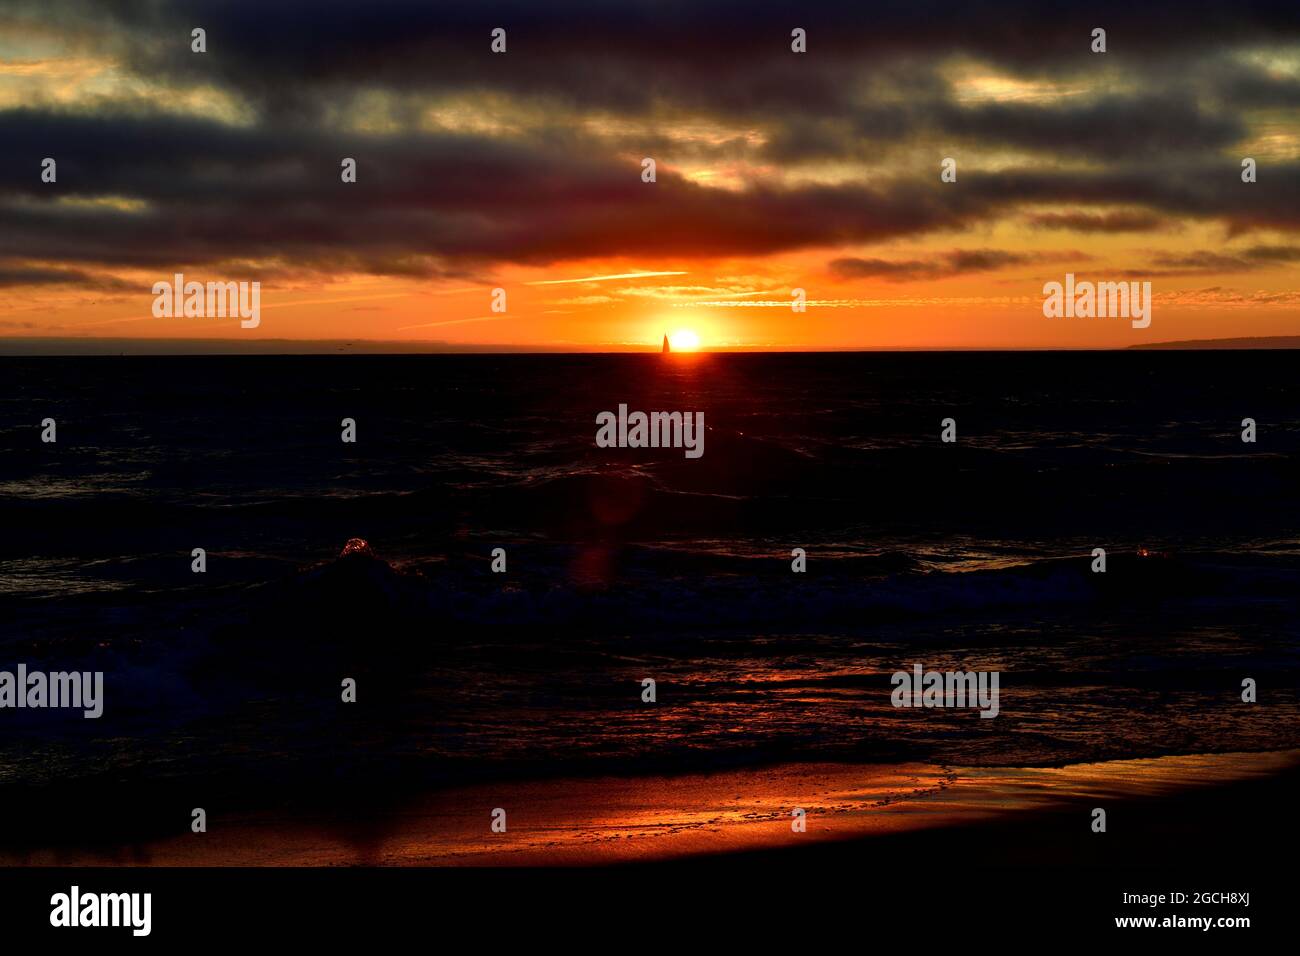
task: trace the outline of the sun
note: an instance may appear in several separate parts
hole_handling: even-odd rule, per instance
[[[696,351],[700,345],[700,339],[696,332],[684,329],[672,332],[669,336],[670,346],[673,351]]]

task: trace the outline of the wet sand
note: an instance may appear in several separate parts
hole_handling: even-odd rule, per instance
[[[1217,794],[1219,811],[1233,817],[1251,814],[1251,800],[1223,797],[1241,784],[1272,789],[1285,802],[1294,788],[1300,750],[1269,753],[1200,755],[1114,761],[1052,768],[967,768],[925,764],[881,765],[801,764],[704,774],[516,782],[459,788],[370,809],[307,815],[265,812],[209,816],[207,833],[87,848],[0,850],[0,865],[321,866],[586,865],[679,860],[698,855],[737,855],[989,825],[1004,827],[1007,859],[1042,857],[1048,842],[1037,843],[1043,820],[1088,840],[1093,806],[1107,808],[1109,832],[1122,832],[1140,817],[1125,810],[1137,806],[1148,828],[1171,816],[1161,808],[1182,807],[1185,828],[1195,828],[1198,794]],[[806,832],[795,832],[790,824],[795,807],[806,811]],[[506,832],[491,831],[493,809],[505,809]]]

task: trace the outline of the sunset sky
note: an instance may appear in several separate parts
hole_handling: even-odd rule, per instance
[[[1159,3],[1017,4],[678,2],[322,3],[225,0],[185,4],[5,0],[0,26],[0,337],[386,340],[454,347],[657,348],[664,333],[695,332],[703,348],[1106,347],[1175,340],[1300,334],[1300,4]],[[1155,298],[1151,327],[1136,330],[1124,319],[1044,318],[1042,285],[1070,272],[1085,280],[1150,280]],[[154,318],[151,287],[179,272],[195,280],[259,280],[263,289],[261,326],[241,330],[238,318]],[[357,159],[357,183],[340,181],[342,158]],[[1093,27],[1107,29],[1107,53],[1091,53]],[[42,158],[57,159],[57,183],[41,182]],[[1242,183],[1242,158],[1257,160],[1258,182]],[[492,28],[507,30],[507,52],[490,51]],[[207,53],[191,52],[192,28],[206,29]],[[791,52],[793,28],[807,30],[807,53]],[[791,289],[807,290],[807,312],[791,311]],[[940,181],[943,158],[957,160],[957,182]],[[642,183],[642,158],[656,160],[657,182]],[[491,311],[493,288],[507,290],[507,312]]]

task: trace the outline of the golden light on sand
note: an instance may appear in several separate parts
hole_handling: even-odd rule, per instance
[[[671,349],[675,352],[697,351],[700,346],[700,339],[696,331],[683,329],[670,333],[669,338]]]

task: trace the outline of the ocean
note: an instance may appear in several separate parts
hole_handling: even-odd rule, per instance
[[[1076,761],[1300,747],[1297,647],[1300,634],[1300,395],[1293,352],[1128,352],[274,356],[9,358],[0,363],[0,667],[104,672],[103,717],[40,709],[0,711],[0,797],[15,809],[0,836],[40,839],[41,809],[94,792],[129,816],[113,793],[185,791],[200,781],[226,805],[557,776],[667,774],[806,761],[917,761],[968,766],[1052,766]],[[890,705],[891,673],[923,668],[1000,671],[998,719],[970,710],[915,711]],[[704,455],[692,460],[675,448],[598,448],[596,416],[618,407],[704,413]],[[1258,682],[1258,703],[1242,703],[1244,679]],[[1242,442],[1243,418],[1256,420],[1257,442]],[[1106,573],[1093,573],[1093,548],[1106,549]],[[343,680],[356,681],[356,703],[341,702]],[[58,441],[41,441],[44,419],[54,419]],[[941,441],[943,419],[954,419],[956,442]],[[792,572],[793,549],[804,549],[807,570]],[[343,419],[355,421],[355,443],[342,442]],[[194,548],[205,549],[206,571],[193,572]]]

